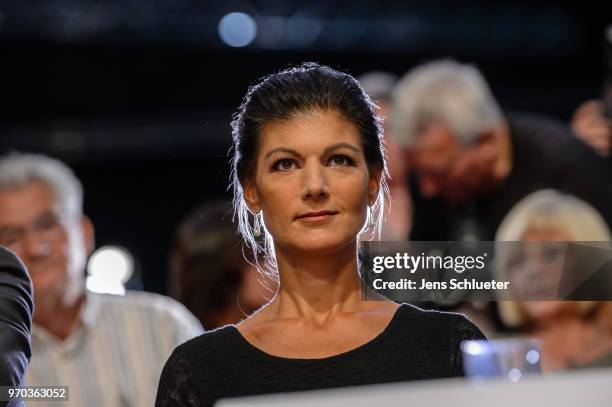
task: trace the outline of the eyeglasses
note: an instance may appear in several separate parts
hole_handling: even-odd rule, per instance
[[[508,265],[511,267],[520,267],[524,266],[529,262],[534,262],[540,265],[547,266],[562,262],[565,258],[567,247],[567,243],[549,241],[543,242],[537,242],[532,241],[528,242],[522,242],[515,250]]]
[[[0,225],[0,244],[16,251],[29,233],[46,242],[52,242],[58,239],[62,234],[62,217],[56,213],[50,212],[45,212],[26,226],[19,227],[6,225]]]

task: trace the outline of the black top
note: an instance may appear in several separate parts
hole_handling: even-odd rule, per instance
[[[372,340],[350,351],[330,357],[317,359],[295,359],[273,356],[253,346],[241,335],[236,327],[231,325],[206,333],[177,347],[163,369],[157,395],[156,406],[212,406],[216,400],[222,398],[280,392],[285,392],[400,381],[463,376],[463,366],[459,345],[465,339],[486,339],[479,329],[464,317],[458,314],[424,310],[407,304],[402,304],[384,331]]]
[[[12,252],[0,247],[0,386],[20,386],[23,376],[26,372],[31,354],[30,333],[33,308],[32,290],[30,281],[24,266]],[[0,406],[22,406],[24,403],[14,401],[10,403],[0,401]]]
[[[453,205],[448,203],[441,197],[427,199],[420,194],[415,180],[411,180],[411,190],[414,208],[413,225],[410,238],[416,241],[479,240],[492,241],[499,225],[505,216],[517,202],[532,192],[545,188],[553,188],[576,196],[588,202],[598,210],[610,226],[612,226],[612,160],[606,157],[600,157],[590,148],[576,138],[567,126],[553,120],[538,116],[523,114],[509,114],[508,119],[513,156],[511,172],[504,182],[493,190],[481,194],[466,205]]]

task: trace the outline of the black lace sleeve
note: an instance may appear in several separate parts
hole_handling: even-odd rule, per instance
[[[202,405],[196,387],[192,385],[192,378],[191,369],[187,357],[181,352],[180,348],[175,350],[166,363],[164,367],[161,375],[157,393],[155,407],[184,406],[198,406]]]

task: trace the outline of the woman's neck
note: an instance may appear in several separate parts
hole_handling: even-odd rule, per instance
[[[336,314],[355,312],[363,310],[363,303],[361,299],[361,285],[357,269],[356,246],[352,244],[338,252],[322,256],[301,256],[294,253],[285,253],[282,248],[277,248],[276,256],[280,279],[280,290],[269,306],[269,311],[278,319],[301,318],[321,326]]]

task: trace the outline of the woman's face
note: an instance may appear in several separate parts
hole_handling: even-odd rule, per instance
[[[244,186],[245,198],[251,210],[255,212],[262,211],[266,228],[271,234],[277,247],[308,255],[321,255],[330,254],[342,249],[354,242],[365,221],[368,204],[373,202],[377,196],[380,174],[370,174],[365,158],[361,135],[356,126],[335,112],[314,111],[288,120],[269,123],[262,128],[260,134],[255,174]]]
[[[571,240],[570,236],[562,230],[548,228],[535,230],[531,229],[524,233],[521,240],[525,242],[541,242],[541,244],[535,243],[530,243],[524,246],[522,254],[515,256],[510,270],[513,284],[522,289],[530,296],[534,298],[543,297],[551,298],[557,295],[560,282],[566,260],[565,245],[554,242],[566,242]],[[576,303],[569,301],[549,301],[525,301],[520,303],[521,310],[533,321],[544,321],[562,314],[573,313],[576,308]]]

